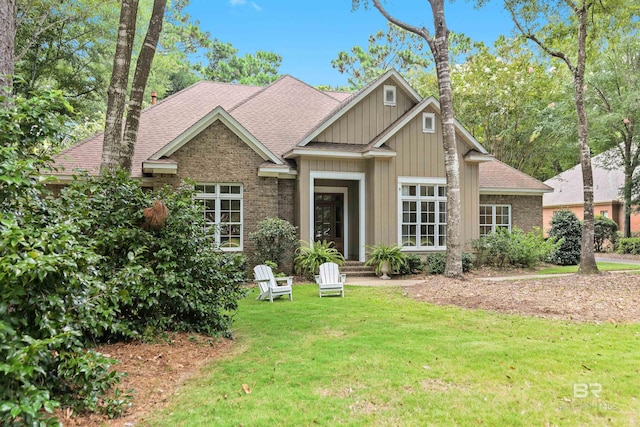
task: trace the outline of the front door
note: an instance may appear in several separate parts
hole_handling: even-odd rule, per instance
[[[336,248],[340,253],[344,254],[344,195],[337,193],[315,193],[314,214],[314,241],[321,241],[325,240],[334,242]]]

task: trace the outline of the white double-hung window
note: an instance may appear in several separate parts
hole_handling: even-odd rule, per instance
[[[480,215],[479,219],[480,229],[480,236],[485,236],[500,229],[504,229],[511,230],[511,205],[479,205]]]
[[[198,184],[195,186],[196,194],[195,198],[202,204],[203,212],[207,227],[215,227],[215,242],[222,250],[231,251],[241,251],[243,248],[243,189],[241,184]]]
[[[444,179],[436,178],[432,179],[401,177],[399,181],[399,213],[400,217],[399,226],[400,245],[406,250],[446,250],[446,215],[447,205],[446,184]]]

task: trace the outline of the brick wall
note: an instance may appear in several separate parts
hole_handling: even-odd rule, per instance
[[[543,222],[542,195],[529,196],[484,195],[480,194],[480,204],[499,205],[511,205],[512,221],[512,227],[516,227],[526,232],[532,231],[534,227],[542,228]]]
[[[282,193],[286,195],[290,192],[293,198],[293,189],[289,190],[287,184],[279,184],[277,178],[265,177],[258,177],[258,168],[264,161],[257,153],[220,122],[218,121],[175,152],[171,157],[178,162],[178,170],[176,175],[154,175],[154,187],[158,188],[166,183],[175,187],[181,184],[186,177],[198,182],[215,183],[243,183],[243,229],[244,253],[251,258],[253,250],[248,234],[255,230],[258,222],[267,217],[278,216],[281,210],[279,202]],[[282,211],[287,215],[293,215],[283,206]]]

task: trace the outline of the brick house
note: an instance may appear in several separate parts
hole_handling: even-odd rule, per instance
[[[624,208],[624,202],[621,196],[621,190],[624,186],[624,172],[621,166],[615,165],[610,165],[613,153],[605,152],[593,157],[592,163],[594,190],[594,215],[602,215],[613,220],[618,224],[619,230],[624,230],[625,221]],[[543,198],[543,217],[544,227],[547,232],[550,228],[550,222],[555,211],[562,210],[570,210],[582,221],[584,216],[584,206],[583,183],[581,164],[563,172],[544,182],[555,190],[551,193],[545,194]],[[640,232],[640,213],[636,212],[631,214],[630,221],[630,228],[632,233]]]
[[[290,76],[284,76],[265,88],[206,81],[199,82],[142,111],[132,174],[144,187],[157,188],[165,184],[178,186],[186,177],[196,181],[197,198],[201,200],[206,221],[219,225],[216,238],[223,250],[252,252],[248,235],[262,218],[278,216],[298,226],[300,237],[303,241],[331,240],[348,259],[365,260],[365,246],[381,242],[399,244],[407,251],[422,253],[445,250],[446,246],[446,186],[439,104],[435,97],[423,98],[396,71],[391,70],[356,93],[321,91]],[[455,122],[461,172],[462,240],[468,245],[473,240],[498,228],[518,227],[526,231],[542,226],[542,194],[551,190],[548,186],[494,159],[459,122]],[[62,185],[77,168],[98,173],[102,147],[102,134],[98,134],[62,152],[56,159],[57,166],[65,169],[56,176]]]

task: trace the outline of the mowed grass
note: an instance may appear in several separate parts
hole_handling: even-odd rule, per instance
[[[235,326],[236,340],[231,354],[205,368],[176,395],[167,409],[154,415],[146,424],[156,426],[429,426],[433,425],[450,426],[638,425],[640,421],[640,403],[638,399],[640,383],[640,324],[579,324],[437,306],[408,299],[398,288],[347,287],[345,298],[318,298],[315,285],[294,286],[294,302],[282,299],[272,303],[254,300],[255,290],[241,303]],[[243,383],[251,387],[250,395],[243,391]]]
[[[609,262],[597,262],[598,269],[601,271],[611,271],[634,270],[640,270],[640,265],[634,264],[629,264]],[[572,266],[558,266],[542,269],[536,272],[536,274],[557,274],[572,273],[576,273],[578,269],[577,265]]]

